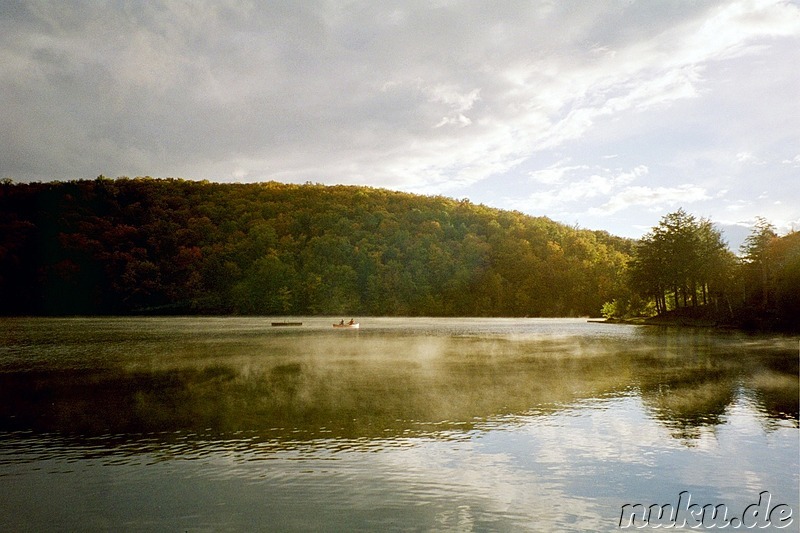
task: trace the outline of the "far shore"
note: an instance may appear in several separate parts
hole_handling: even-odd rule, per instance
[[[647,317],[611,318],[599,319],[590,319],[589,322],[600,323],[659,326],[705,328],[752,331],[796,333],[800,332],[800,325],[770,315],[753,315],[736,319],[721,319],[709,314],[702,315],[671,312],[666,314]]]

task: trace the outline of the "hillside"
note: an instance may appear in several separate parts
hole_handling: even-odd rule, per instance
[[[612,300],[625,284],[622,274],[633,243],[604,232],[576,229],[553,221],[443,197],[429,197],[366,187],[280,184],[226,184],[169,179],[108,179],[101,176],[95,180],[24,184],[5,181],[0,187],[0,313],[38,315],[159,313],[474,316],[597,316],[604,302]]]

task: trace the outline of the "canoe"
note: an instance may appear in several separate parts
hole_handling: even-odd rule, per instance
[[[291,322],[286,321],[282,322],[272,322],[271,325],[275,327],[286,326],[302,326],[303,322]]]
[[[336,328],[355,329],[359,329],[360,325],[359,323],[354,323],[352,324],[347,323],[343,324],[333,324],[333,327]]]

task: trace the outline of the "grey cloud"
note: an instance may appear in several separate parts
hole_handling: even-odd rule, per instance
[[[279,161],[288,154],[313,158],[340,150],[346,153],[366,143],[376,143],[377,152],[444,135],[432,130],[450,111],[445,104],[427,99],[422,88],[448,83],[466,94],[480,87],[484,99],[471,113],[501,119],[512,110],[503,99],[509,87],[496,77],[505,65],[526,64],[576,38],[572,34],[592,30],[592,21],[602,9],[585,3],[448,3],[430,8],[428,3],[353,3],[341,8],[332,4],[307,2],[229,3],[122,2],[103,4],[65,2],[8,4],[3,9],[3,49],[15,58],[17,66],[5,69],[2,76],[5,122],[13,126],[0,167],[5,174],[44,178],[75,177],[110,167],[111,172],[155,174],[200,166],[240,155]],[[392,91],[379,90],[387,82],[399,83]],[[577,42],[595,37],[578,35]]]
[[[413,1],[382,2],[274,1],[145,2],[118,0],[114,2],[0,2],[0,176],[24,180],[89,178],[98,174],[176,176],[188,178],[346,182],[464,195],[464,188],[489,178],[514,184],[514,169],[536,152],[553,153],[554,161],[573,156],[574,166],[597,164],[570,153],[609,138],[620,144],[602,146],[604,153],[626,153],[624,143],[639,131],[656,144],[660,134],[641,109],[669,104],[686,96],[661,82],[670,69],[692,69],[720,51],[686,53],[686,41],[706,18],[737,1],[645,2],[614,0],[604,2],[564,1],[513,2]],[[683,122],[703,120],[702,135],[714,137],[714,115],[667,117],[678,136]],[[684,82],[690,90],[703,83],[717,89],[725,75],[720,66],[708,84],[701,74]],[[642,150],[642,160],[627,160],[629,167],[647,163],[657,181],[659,165],[644,160],[647,150]],[[701,113],[719,106],[696,105],[683,107]],[[797,135],[783,120],[783,140]],[[794,49],[784,39],[781,50]],[[650,154],[670,149],[662,144]],[[776,10],[788,5],[775,0]],[[773,59],[779,69],[786,60]],[[778,83],[792,81],[786,73]]]

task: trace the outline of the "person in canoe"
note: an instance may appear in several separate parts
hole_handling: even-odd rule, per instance
[[[354,325],[355,324],[354,319],[351,318],[351,319],[348,324],[350,325]]]
[[[344,325],[344,319],[341,319],[339,326],[340,325]]]

